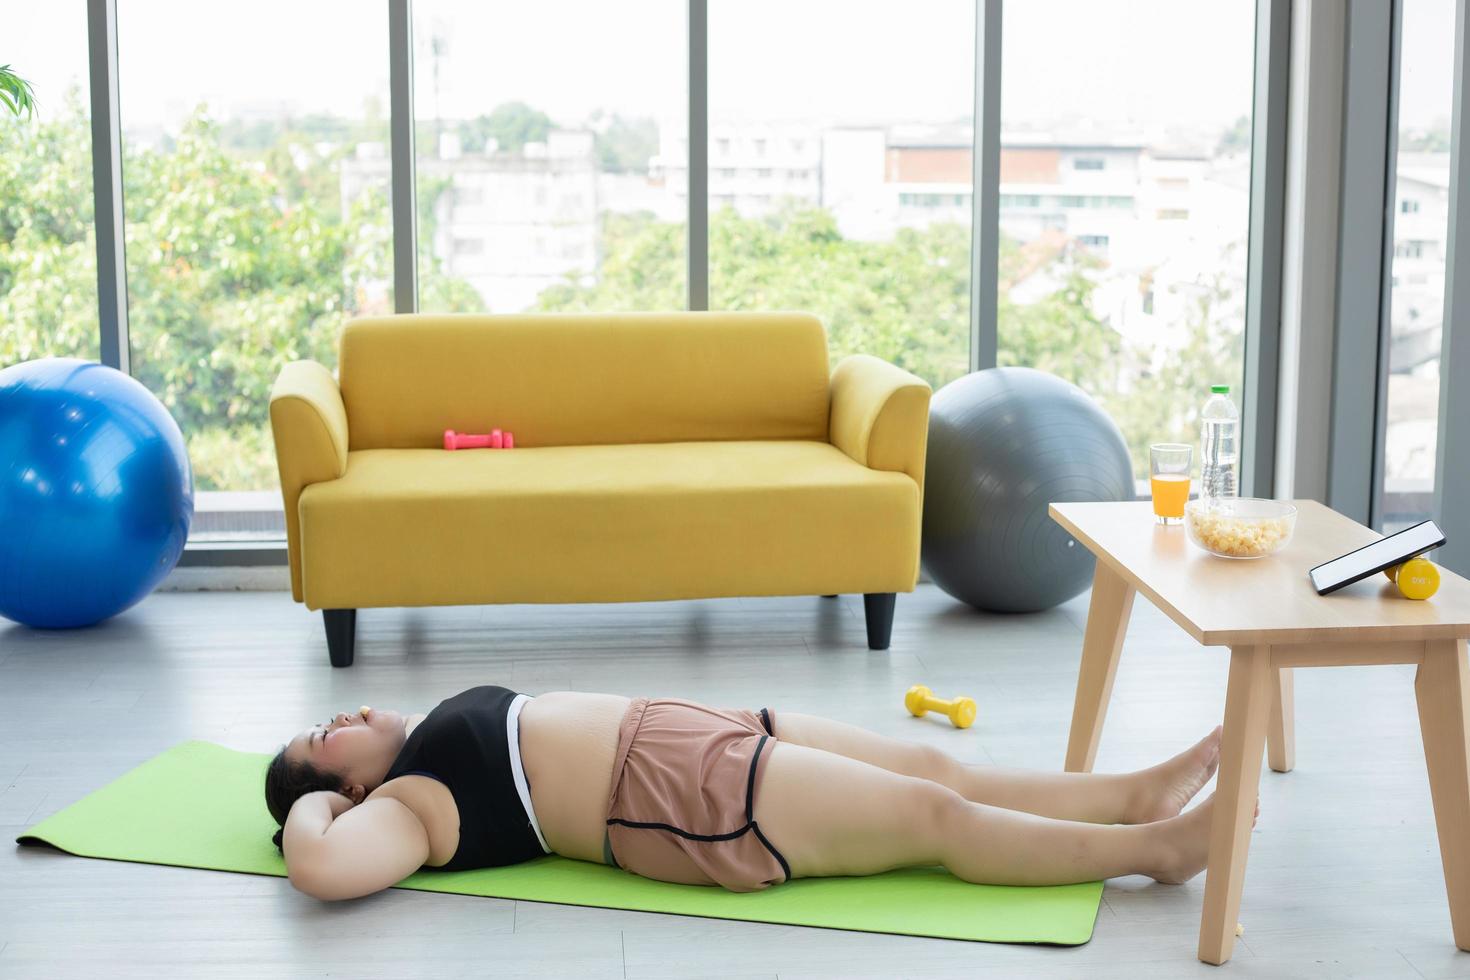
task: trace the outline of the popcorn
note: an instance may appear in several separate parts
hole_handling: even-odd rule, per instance
[[[1239,517],[1205,508],[1190,507],[1186,511],[1186,525],[1195,543],[1216,554],[1239,558],[1253,558],[1270,554],[1282,547],[1291,536],[1293,521],[1291,516],[1272,518],[1253,518]]]

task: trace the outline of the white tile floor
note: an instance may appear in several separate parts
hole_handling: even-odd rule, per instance
[[[1063,758],[1087,596],[1046,614],[1004,617],[979,615],[927,585],[900,600],[891,651],[866,650],[860,597],[728,600],[612,606],[476,607],[361,612],[356,666],[330,669],[319,619],[281,593],[161,593],[97,629],[52,633],[0,626],[0,831],[14,835],[179,741],[198,737],[262,753],[323,712],[369,702],[417,712],[472,684],[497,683],[534,693],[561,688],[689,697],[714,703],[814,712],[942,747],[966,761],[1058,769]],[[284,879],[85,859],[13,844],[0,854],[0,977],[103,976],[251,977],[513,975],[600,977],[1173,977],[1210,973],[1194,956],[1204,877],[1174,888],[1131,877],[1108,882],[1093,941],[1075,949],[977,944],[391,890],[351,903],[322,903],[294,891]],[[1222,974],[1246,977],[1470,977],[1470,956],[1453,948],[1408,667],[1368,667],[1297,672],[1297,770],[1264,776],[1241,917],[1247,931]],[[1205,733],[1222,716],[1226,651],[1199,648],[1139,597],[1096,768],[1115,771],[1153,764]],[[901,694],[913,682],[977,698],[979,721],[967,732],[905,714]]]

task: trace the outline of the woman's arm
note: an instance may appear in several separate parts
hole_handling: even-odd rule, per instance
[[[290,810],[282,841],[290,881],[296,889],[324,900],[354,899],[389,887],[421,868],[429,857],[428,832],[415,813],[395,797],[380,797],[355,806],[349,798],[329,790],[303,795]]]

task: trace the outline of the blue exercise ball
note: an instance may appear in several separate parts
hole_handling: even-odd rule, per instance
[[[193,514],[192,474],[182,433],[164,406],[139,382],[113,368],[74,358],[50,358],[17,364],[0,372],[0,615],[35,628],[69,628],[95,624],[142,600],[174,567],[183,551]]]
[[[983,611],[1028,612],[1049,608],[1080,593],[1089,585],[1095,564],[1092,555],[1047,514],[1051,502],[1132,500],[1136,497],[1131,459],[1121,431],[1096,402],[1078,387],[1044,372],[1018,366],[977,371],[946,385],[932,398],[927,450],[922,533],[922,561],[932,580],[948,594]]]

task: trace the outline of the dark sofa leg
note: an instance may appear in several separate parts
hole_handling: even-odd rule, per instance
[[[872,593],[864,595],[864,607],[869,648],[873,650],[885,650],[889,648],[896,598],[896,593]]]
[[[323,609],[323,614],[330,660],[333,667],[347,667],[352,665],[354,657],[354,650],[356,609]]]

